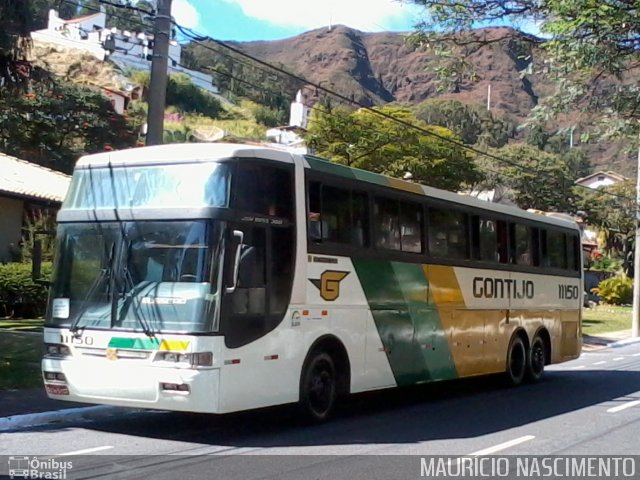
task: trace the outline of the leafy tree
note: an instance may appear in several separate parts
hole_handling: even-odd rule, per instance
[[[31,46],[30,36],[31,24],[31,5],[30,0],[4,0],[0,5],[0,95],[7,92],[9,85],[26,84],[30,75],[30,64],[25,60]]]
[[[493,159],[479,158],[478,162],[493,173],[489,173],[483,188],[495,188],[498,184],[512,190],[514,199],[517,205],[525,210],[531,208],[547,211],[555,211],[570,212],[576,210],[573,185],[575,180],[585,173],[583,166],[583,157],[577,154],[564,157],[557,154],[542,151],[532,146],[524,144],[512,144],[492,152],[499,157],[508,161],[498,166]]]
[[[127,147],[134,145],[135,137],[131,131],[132,127],[125,118],[115,113],[110,104],[99,92],[59,81],[60,82],[34,82],[29,92],[0,98],[0,151],[58,170],[70,173],[77,158],[82,154]]]
[[[606,240],[605,249],[610,252],[618,251],[622,253],[628,272],[630,265],[631,255],[634,240],[636,208],[635,199],[635,185],[633,181],[629,180],[594,190],[580,190],[576,205],[586,214],[586,222],[602,231]]]
[[[451,130],[459,136],[464,143],[469,144],[479,143],[491,147],[500,147],[506,144],[510,138],[515,137],[515,130],[514,125],[507,121],[494,117],[492,112],[479,105],[468,105],[454,99],[428,99],[411,109],[417,118],[429,124],[442,126]]]
[[[177,74],[169,76],[167,87],[166,101],[167,105],[175,106],[184,112],[196,112],[214,118],[218,117],[222,109],[220,102],[212,95],[195,86],[191,81],[188,75],[184,74]]]
[[[320,155],[339,163],[395,177],[402,178],[408,171],[416,182],[454,191],[479,181],[482,176],[467,151],[460,147],[403,125],[368,110],[349,111],[337,108],[330,111],[313,110],[306,139],[309,145]],[[388,106],[375,109],[381,112],[417,126],[441,137],[459,142],[459,137],[444,127],[428,125],[414,116],[406,109]]]
[[[534,110],[535,122],[544,122],[552,115],[577,109],[598,113],[602,120],[593,131],[603,136],[623,135],[636,137],[640,128],[640,88],[634,78],[640,56],[640,17],[636,3],[616,0],[513,0],[502,2],[491,0],[410,0],[413,4],[423,5],[426,11],[425,19],[414,38],[416,44],[433,46],[454,73],[463,71],[455,62],[474,49],[485,48],[503,40],[524,42],[522,49],[524,74],[537,70],[556,80],[557,90]],[[536,20],[541,30],[550,40],[544,42],[531,36],[522,37],[513,30],[502,29],[499,34],[491,34],[484,30],[469,32],[475,25],[500,24],[516,24]],[[540,56],[545,65],[531,65],[531,44],[541,43],[545,53]]]

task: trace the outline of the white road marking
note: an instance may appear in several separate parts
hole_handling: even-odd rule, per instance
[[[527,435],[505,442],[501,443],[491,447],[468,454],[468,456],[477,456],[490,455],[494,453],[531,440],[537,437],[531,435]]]
[[[114,448],[113,446],[100,446],[102,447],[97,447],[86,449],[69,452],[59,454],[57,455],[61,456],[80,455],[100,451],[106,450]]]
[[[640,353],[634,353],[636,354],[633,354],[631,355],[635,357],[640,356]]]
[[[612,359],[614,360],[612,361],[619,361],[624,359],[624,357],[617,357]]]
[[[635,401],[630,401],[609,409],[606,411],[609,413],[615,413],[625,409],[633,407],[637,405],[640,405],[640,400],[633,400]]]
[[[570,368],[575,370],[579,369],[582,369],[586,367],[583,365],[579,365],[581,366],[577,366]]]
[[[593,363],[593,365],[599,365],[604,364],[607,362],[605,361],[601,361]]]

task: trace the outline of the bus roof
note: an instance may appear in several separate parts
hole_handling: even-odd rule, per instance
[[[292,155],[285,151],[260,146],[222,143],[187,143],[183,144],[170,144],[118,150],[83,156],[77,161],[76,168],[118,166],[126,165],[131,166],[139,166],[175,163],[182,161],[204,161],[222,158],[241,157],[257,157],[290,163],[294,161]]]
[[[289,163],[294,163],[294,155],[287,151],[256,145],[217,143],[187,143],[185,144],[171,144],[127,149],[94,154],[81,157],[76,164],[76,168],[119,166],[125,165],[138,166],[176,163],[176,161],[204,161],[222,158],[260,158]],[[305,168],[346,178],[392,188],[470,207],[563,227],[577,229],[577,223],[568,219],[528,212],[519,208],[488,202],[469,196],[418,184],[355,168],[342,165],[311,155],[303,155]]]

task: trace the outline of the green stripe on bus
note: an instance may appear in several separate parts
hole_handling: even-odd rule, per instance
[[[156,350],[157,350],[160,344],[160,340],[153,338],[126,338],[112,337],[107,348],[126,349]]]
[[[428,301],[428,285],[421,265],[371,260],[354,260],[354,265],[366,296],[381,340],[386,350],[392,371],[398,385],[408,385],[434,380],[456,378],[457,374],[449,348],[434,303]]]
[[[313,170],[340,176],[351,179],[355,179],[384,186],[389,186],[390,184],[389,179],[382,175],[360,169],[352,168],[336,163],[310,156],[305,156],[305,158]]]
[[[429,286],[422,264],[409,264],[397,262],[392,262],[392,267],[407,303],[414,330],[414,336],[413,340],[419,348],[423,357],[424,364],[429,373],[429,380],[441,380],[457,378],[457,372],[447,339],[434,302],[429,296]]]

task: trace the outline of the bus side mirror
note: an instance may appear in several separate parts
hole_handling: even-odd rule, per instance
[[[235,292],[237,286],[241,255],[243,245],[244,235],[243,231],[237,230],[233,230],[233,237],[237,242],[235,253],[235,257],[233,263],[233,275],[230,284],[225,288],[226,293],[231,293]]]

